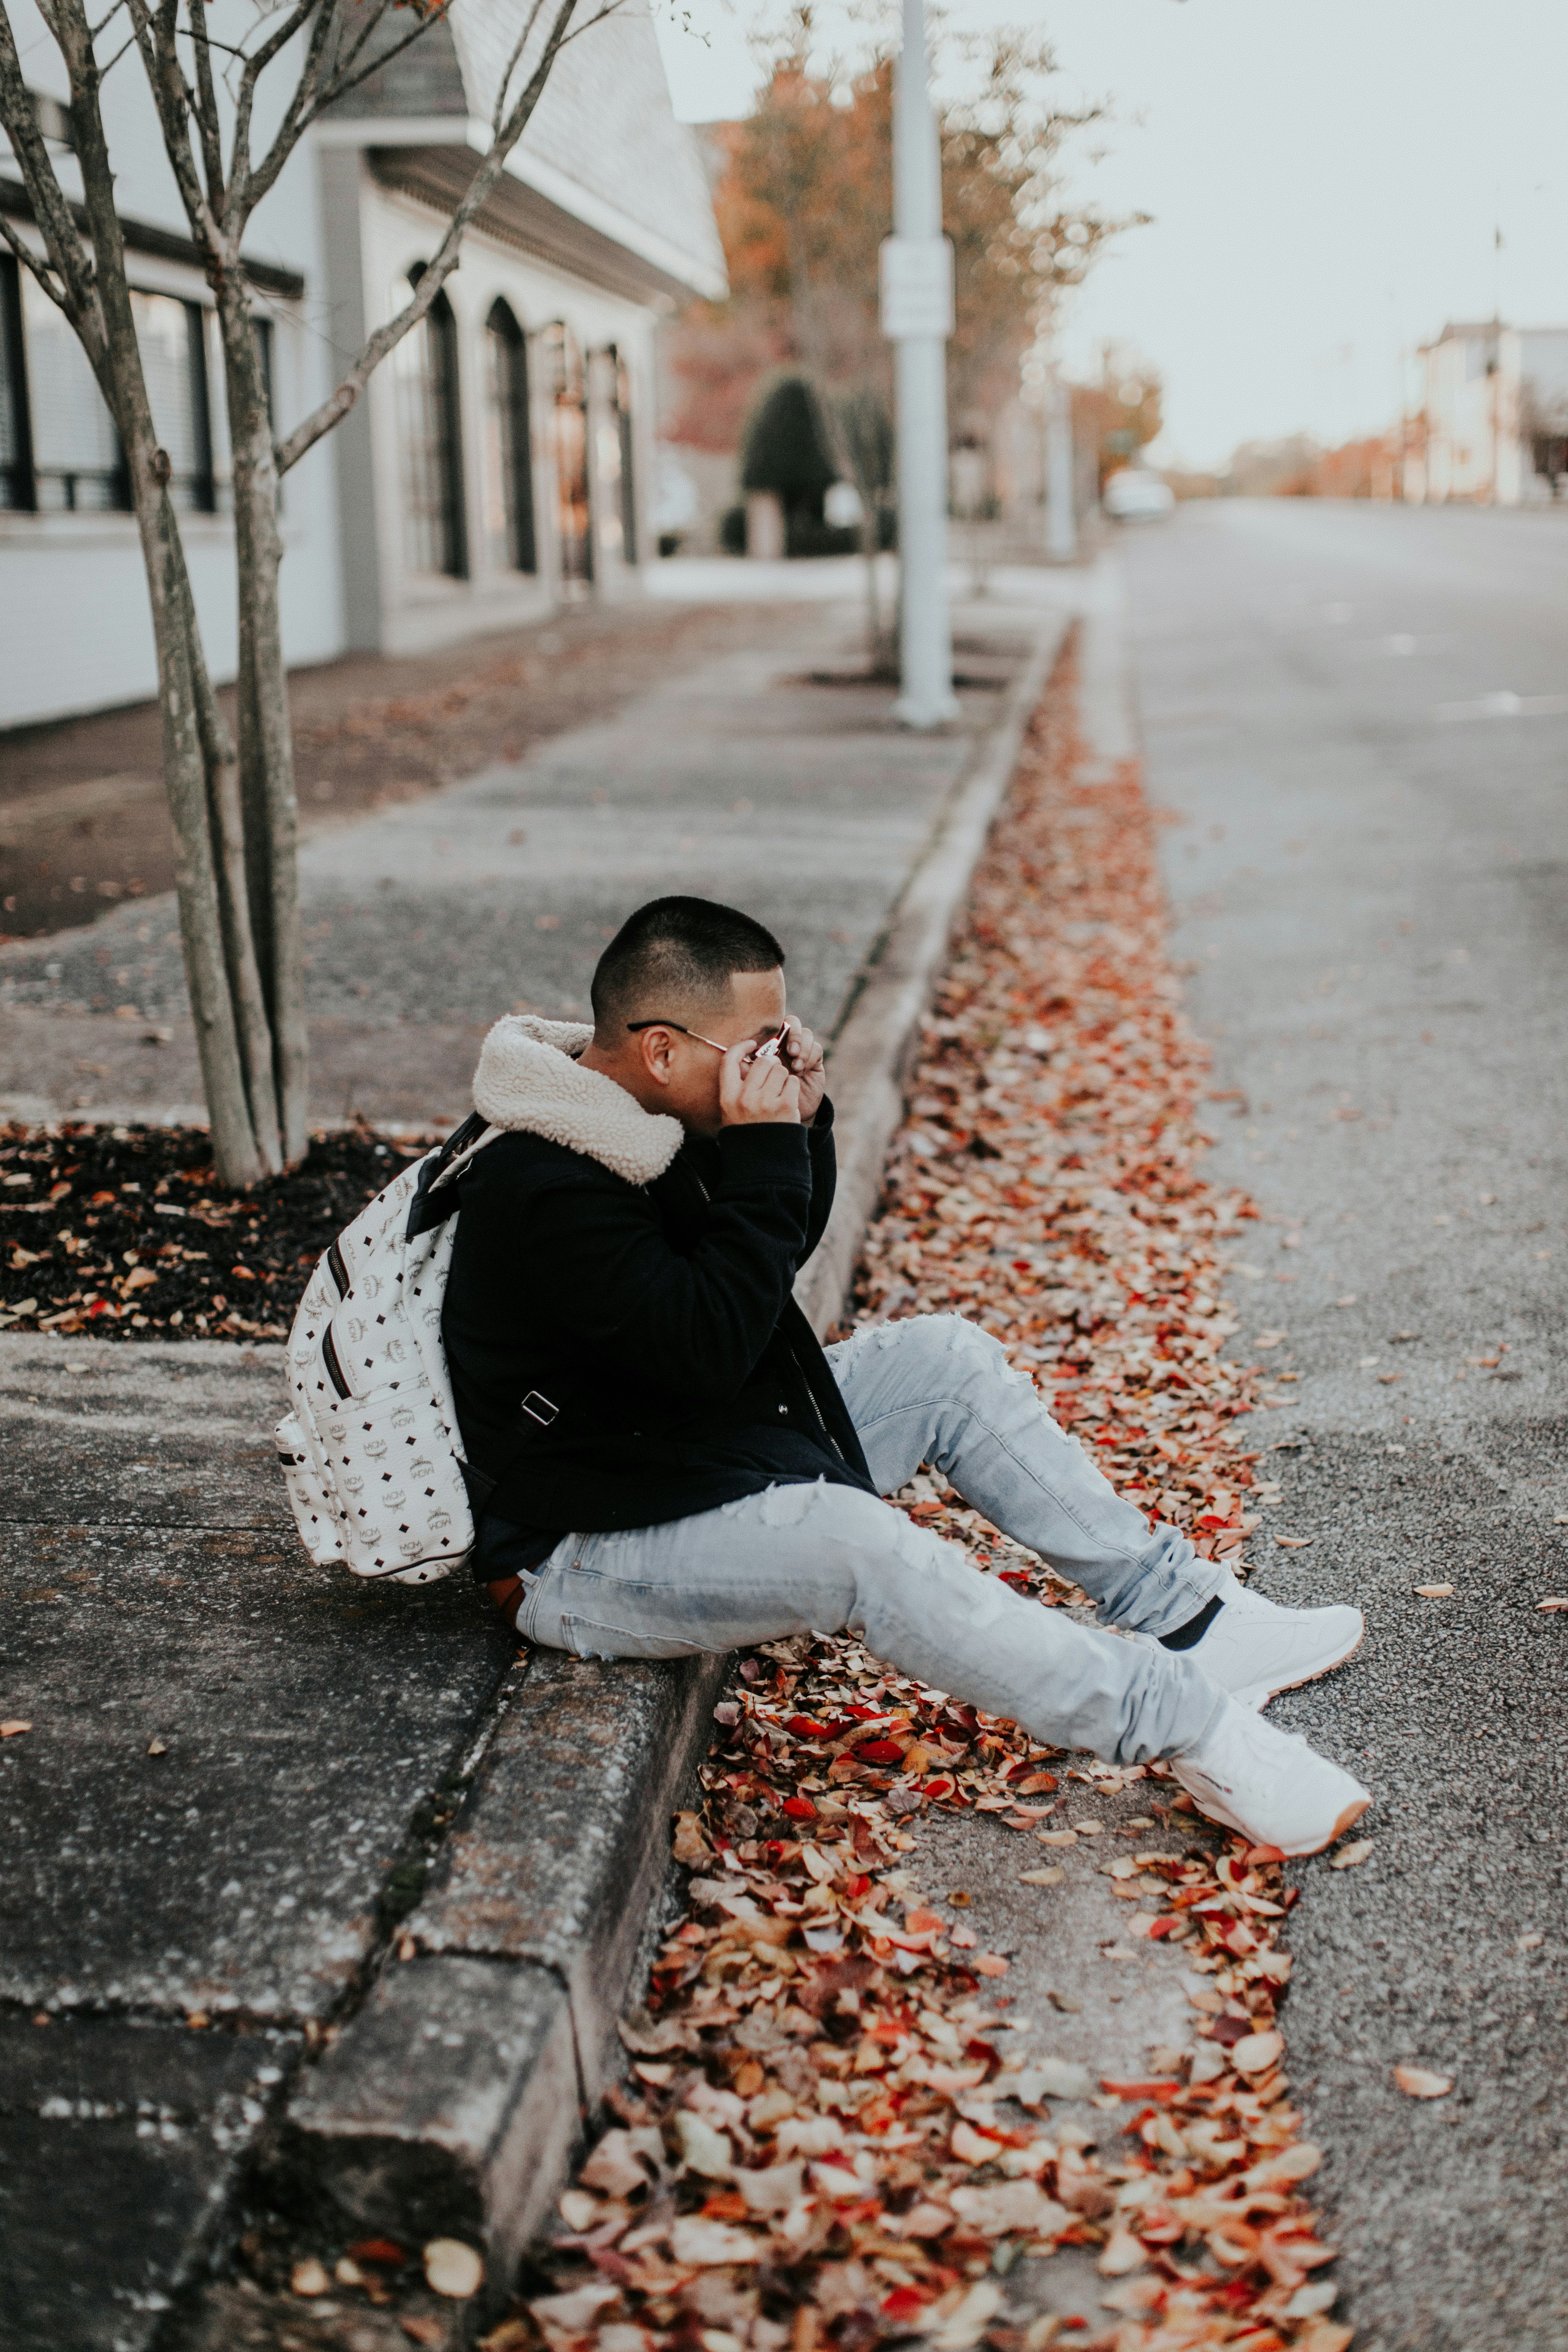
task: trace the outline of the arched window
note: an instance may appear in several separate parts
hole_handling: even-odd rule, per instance
[[[638,561],[637,520],[637,487],[634,467],[635,444],[630,372],[621,352],[614,352],[615,368],[613,383],[615,416],[619,449],[619,476],[623,561],[635,567]]]
[[[537,571],[534,526],[527,352],[526,341],[509,305],[498,299],[489,313],[486,326],[485,527],[491,568],[531,574]]]
[[[546,328],[540,338],[550,372],[556,464],[557,530],[563,583],[588,583],[594,577],[589,495],[586,383],[581,350],[568,327],[558,321]]]
[[[411,572],[464,577],[468,569],[463,509],[457,322],[444,292],[437,294],[425,320],[398,343],[391,358],[396,384],[406,563]],[[408,283],[417,285],[424,265],[409,271]],[[400,287],[394,295],[399,308],[405,298]]]

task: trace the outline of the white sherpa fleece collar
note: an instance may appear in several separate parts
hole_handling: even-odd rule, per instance
[[[496,1022],[484,1041],[472,1085],[475,1107],[495,1129],[530,1131],[595,1160],[631,1184],[646,1184],[665,1172],[681,1147],[685,1132],[676,1118],[646,1112],[629,1093],[604,1074],[583,1068],[574,1057],[588,1045],[594,1032],[586,1025],[512,1013]]]

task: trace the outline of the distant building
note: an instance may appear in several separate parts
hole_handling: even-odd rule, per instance
[[[694,295],[722,297],[725,268],[702,163],[690,133],[674,120],[650,15],[634,5],[593,26],[562,51],[524,139],[465,241],[461,263],[426,321],[390,355],[349,417],[285,479],[284,650],[293,665],[357,648],[405,653],[539,615],[568,597],[632,592],[649,546],[656,324]],[[528,0],[454,0],[449,12],[308,136],[257,216],[250,275],[281,434],[323,398],[363,338],[405,300],[488,144],[492,79],[525,22]],[[5,614],[0,726],[142,699],[156,688],[147,598],[115,432],[74,335],[14,258],[0,252],[0,607]],[[103,88],[153,412],[168,451],[210,660],[220,678],[235,671],[235,593],[221,363],[208,286],[175,198],[143,78],[130,61]],[[37,243],[16,169],[0,139],[0,208],[23,238]],[[62,88],[39,103],[68,194],[77,191]],[[40,24],[23,47],[40,80],[56,58]]]
[[[1513,506],[1568,495],[1568,328],[1520,330],[1496,322],[1450,323],[1421,353],[1426,377],[1420,453],[1405,459],[1405,496],[1416,502],[1466,501]]]

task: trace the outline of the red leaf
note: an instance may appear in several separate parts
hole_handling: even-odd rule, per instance
[[[864,1742],[856,1748],[855,1753],[858,1760],[878,1764],[896,1764],[901,1761],[902,1750],[896,1742],[887,1739],[876,1739]]]
[[[783,1806],[784,1812],[792,1817],[804,1820],[816,1818],[816,1809],[812,1801],[804,1796],[797,1795],[785,1800]]]

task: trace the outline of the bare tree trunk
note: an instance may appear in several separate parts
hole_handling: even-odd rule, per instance
[[[280,624],[279,575],[282,552],[272,426],[256,329],[242,278],[226,271],[217,288],[233,463],[239,627],[238,695],[240,758],[238,783],[250,924],[270,1041],[269,1078],[285,1163],[294,1165],[308,1150],[309,1050],[298,884],[298,807]]]
[[[252,1184],[266,1171],[247,1096],[230,991],[218,872],[214,861],[209,817],[209,779],[200,710],[203,691],[211,696],[195,629],[195,614],[176,523],[166,492],[167,461],[163,451],[143,447],[128,455],[149,589],[158,667],[165,781],[175,839],[175,877],[184,965],[208,1110],[215,1160],[223,1181],[238,1186]]]
[[[230,998],[236,1017],[246,1092],[259,1159],[266,1172],[278,1173],[284,1164],[278,1116],[272,1040],[251,931],[244,829],[234,746],[205,667],[194,601],[182,559],[182,582],[195,678],[197,720],[207,787],[209,836],[216,848],[219,916]]]
[[[114,178],[98,101],[100,76],[84,12],[75,5],[61,12],[55,33],[70,74],[75,133],[91,244],[102,345],[95,365],[121,435],[142,544],[154,633],[167,793],[175,839],[175,872],[184,957],[217,1171],[226,1183],[248,1186],[265,1171],[247,1091],[228,977],[218,875],[214,860],[205,732],[215,753],[223,741],[206,677],[177,519],[168,494],[170,458],[157,444],[125,274],[122,236],[114,202]]]

